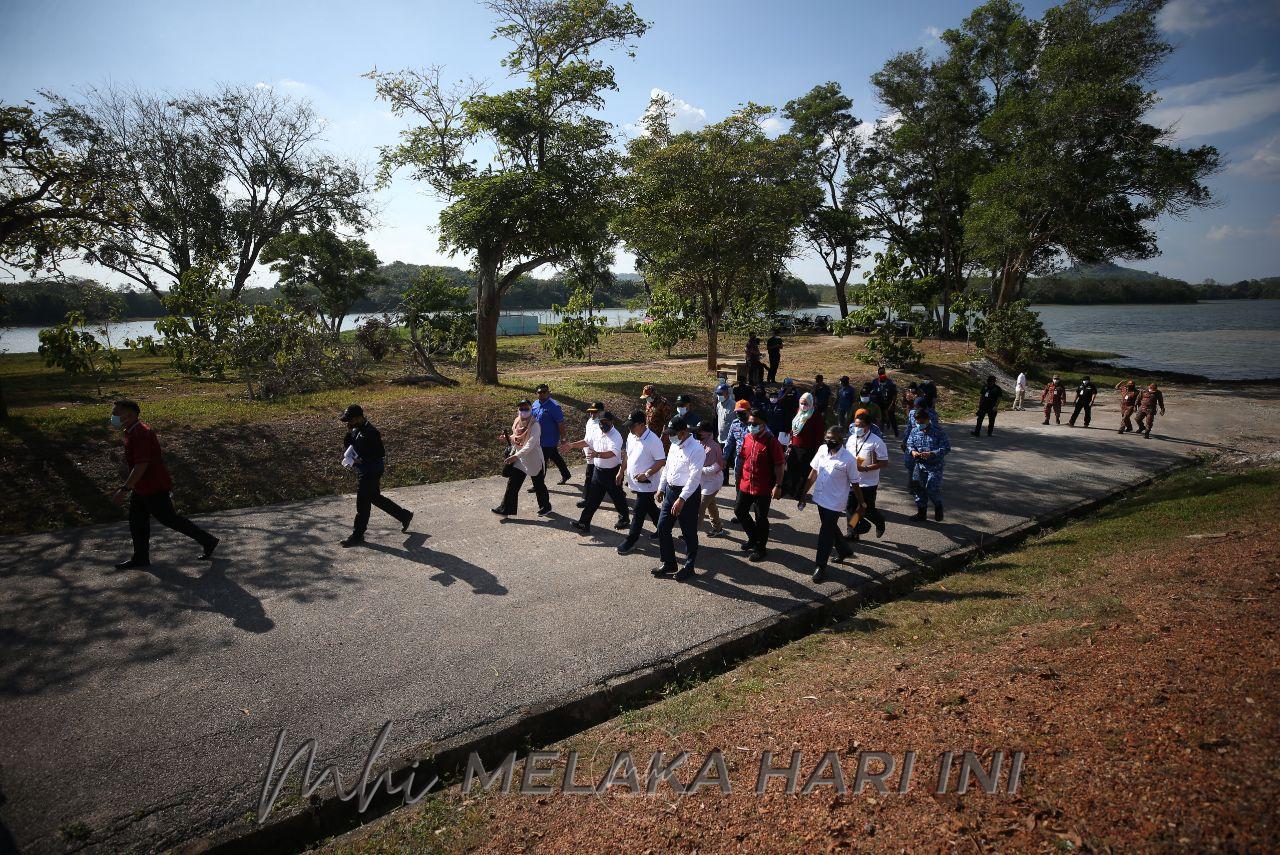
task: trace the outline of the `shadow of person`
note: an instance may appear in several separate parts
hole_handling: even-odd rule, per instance
[[[456,556],[429,549],[424,545],[428,535],[421,533],[412,533],[405,539],[403,549],[372,542],[364,543],[365,548],[402,558],[439,571],[429,578],[445,586],[451,585],[456,579],[466,582],[475,594],[502,596],[509,592],[491,572]]]
[[[154,564],[144,570],[170,587],[188,592],[206,603],[206,608],[181,604],[185,607],[220,613],[231,619],[235,628],[254,633],[265,633],[275,628],[274,621],[267,616],[262,602],[225,574],[231,562],[226,558],[215,558],[201,575],[193,578],[164,563]]]

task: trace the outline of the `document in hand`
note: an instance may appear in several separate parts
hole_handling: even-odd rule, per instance
[[[356,458],[356,453],[353,445],[347,447],[342,460],[342,465],[349,468],[354,465]]]

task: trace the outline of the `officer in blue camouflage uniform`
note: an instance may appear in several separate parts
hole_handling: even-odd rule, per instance
[[[906,440],[906,452],[913,464],[911,487],[917,508],[916,520],[924,520],[927,516],[927,508],[930,501],[934,504],[934,520],[943,521],[943,508],[941,490],[946,456],[952,447],[944,430],[931,419],[929,410],[922,407],[916,409],[913,415],[915,425]]]

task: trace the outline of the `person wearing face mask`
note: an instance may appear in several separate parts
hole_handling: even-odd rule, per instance
[[[741,452],[742,445],[746,435],[748,418],[751,407],[747,400],[740,400],[735,403],[734,414],[734,420],[730,425],[728,436],[722,446],[722,450],[726,471],[732,470],[732,482],[736,488],[740,480],[742,463]]]
[[[701,423],[701,419],[691,408],[692,400],[691,396],[682,392],[676,398],[676,415],[683,419],[690,431],[696,432]]]
[[[704,516],[709,517],[712,526],[707,537],[716,537],[724,533],[717,503],[716,496],[721,488],[726,483],[724,479],[725,465],[721,447],[717,440],[713,426],[709,422],[699,426],[697,434],[704,448],[704,463],[702,467],[701,506],[700,518]]]
[[[592,441],[598,436],[600,415],[604,410],[604,403],[598,401],[592,403],[587,409],[588,417],[584,431],[584,437],[580,444],[564,443],[559,449],[563,453],[572,448],[583,448],[586,459],[586,473],[583,489],[583,498],[576,503],[577,508],[582,508],[586,506],[587,497],[590,491],[595,467],[590,452]]]
[[[814,456],[822,444],[826,428],[823,415],[818,411],[812,394],[807,392],[799,398],[799,408],[790,425],[791,441],[787,451],[787,464],[782,493],[799,498],[810,469],[810,465]]]
[[[895,437],[899,436],[898,401],[899,395],[897,385],[889,376],[885,368],[880,366],[876,379],[871,382],[872,391],[879,396],[878,401],[881,405],[882,413],[881,425],[887,429],[891,428]]]
[[[673,575],[676,580],[683,580],[693,575],[698,548],[698,524],[701,514],[701,492],[705,451],[703,445],[691,432],[681,417],[677,416],[667,425],[671,440],[666,464],[663,468],[657,496],[661,509],[657,526],[661,564],[651,571],[655,576]],[[675,550],[672,530],[678,520],[684,542],[685,560],[677,571]]]
[[[1083,411],[1084,419],[1084,427],[1090,427],[1092,406],[1097,394],[1097,387],[1086,374],[1082,379],[1076,391],[1073,406],[1073,411],[1068,423],[1070,427],[1074,427],[1079,416]]]
[[[766,342],[766,348],[768,355],[768,373],[767,382],[772,383],[776,383],[776,377],[780,362],[783,339],[780,337],[778,329],[774,329],[771,336]]]
[[[360,406],[352,403],[339,418],[348,428],[344,441],[344,449],[353,456],[353,467],[359,476],[356,503],[357,510],[352,534],[341,543],[345,548],[363,543],[372,506],[376,506],[394,518],[402,524],[402,532],[407,532],[414,514],[380,493],[380,480],[385,468],[385,449],[378,430],[366,419]]]
[[[1152,381],[1148,388],[1139,393],[1136,404],[1138,432],[1143,433],[1145,438],[1149,439],[1157,410],[1162,417],[1165,413],[1165,409],[1163,396],[1156,383]]]
[[[726,383],[717,385],[715,392],[715,435],[717,442],[722,443],[727,439],[729,428],[734,418],[734,400],[730,398],[730,390]]]
[[[847,510],[848,520],[847,537],[852,540],[869,531],[874,522],[877,538],[883,537],[886,527],[885,517],[876,507],[876,501],[881,470],[887,466],[889,461],[887,446],[883,438],[873,432],[869,419],[860,416],[855,419],[854,431],[844,446],[856,459],[857,478],[860,489],[857,496],[851,494]]]
[[[570,444],[570,448],[587,448],[594,465],[592,479],[582,512],[579,519],[569,524],[585,535],[590,532],[591,519],[606,494],[610,496],[618,513],[618,519],[614,527],[618,529],[629,529],[631,525],[626,496],[621,484],[619,476],[624,454],[624,443],[621,435],[614,426],[616,420],[611,412],[605,411],[600,416],[597,433],[587,446],[585,440]]]
[[[752,385],[761,385],[764,381],[764,368],[761,356],[760,340],[755,333],[751,333],[745,347],[745,360],[747,364],[748,380]]]
[[[769,528],[768,515],[771,500],[780,498],[785,465],[784,449],[773,434],[766,429],[765,414],[759,410],[752,410],[748,419],[748,433],[743,442],[741,453],[742,461],[742,474],[739,483],[739,492],[735,506],[735,515],[747,537],[740,550],[750,553],[750,561],[763,561],[767,554]]]
[[[941,522],[944,517],[941,489],[943,478],[945,457],[950,451],[949,439],[944,431],[932,421],[928,409],[921,407],[914,413],[916,424],[907,441],[907,450],[914,464],[911,483],[913,496],[917,507],[916,520],[926,520],[929,501],[934,504],[934,519]]]
[[[111,414],[111,426],[124,432],[125,481],[111,494],[111,500],[119,506],[129,501],[128,517],[133,550],[130,558],[115,565],[118,570],[149,567],[150,518],[154,517],[158,522],[195,540],[202,548],[199,559],[210,560],[220,540],[174,510],[171,496],[172,480],[164,460],[155,431],[139,419],[141,407],[132,400],[115,401]]]
[[[1042,392],[1041,401],[1043,408],[1044,419],[1043,424],[1048,426],[1051,412],[1054,416],[1057,424],[1061,424],[1061,411],[1066,399],[1066,393],[1065,386],[1056,373]]]
[[[857,391],[852,387],[850,379],[847,375],[841,377],[835,394],[836,400],[836,413],[837,423],[841,428],[846,430],[851,426],[856,403],[858,398]]]
[[[853,551],[840,534],[839,525],[851,496],[857,496],[858,507],[864,507],[858,482],[856,458],[844,447],[842,431],[834,426],[825,434],[825,440],[812,459],[809,473],[798,498],[797,509],[804,510],[812,490],[812,499],[817,506],[820,520],[816,557],[816,568],[811,576],[815,583],[824,581],[828,562],[833,546],[838,555],[837,562],[852,558]]]
[[[823,415],[825,420],[832,400],[832,388],[826,383],[822,374],[815,375],[815,379],[811,391],[814,398],[814,405],[817,412]]]
[[[526,399],[519,402],[515,419],[510,430],[502,433],[499,438],[507,444],[503,473],[508,480],[502,503],[490,510],[503,517],[517,513],[520,488],[527,476],[531,479],[538,504],[538,515],[549,515],[552,510],[545,482],[545,462],[542,450],[539,423],[533,416],[532,403]]]
[[[870,384],[868,383],[861,388],[857,408],[866,411],[871,421],[878,425],[882,424],[883,412],[879,404],[873,399]]]
[[[651,384],[647,384],[643,389],[640,400],[646,414],[647,425],[655,435],[660,437],[665,449],[669,442],[664,430],[671,417],[671,409],[666,399],[658,394],[655,387]]]
[[[984,418],[988,421],[987,435],[992,436],[999,403],[1002,396],[1002,390],[998,387],[997,378],[993,375],[989,375],[980,393],[977,414],[977,421],[972,436],[980,436],[980,431]]]
[[[1138,397],[1138,390],[1136,384],[1132,379],[1118,383],[1115,389],[1121,393],[1120,411],[1121,415],[1121,426],[1117,432],[1121,434],[1133,431],[1132,417],[1135,411]]]
[[[730,391],[730,400],[735,402],[741,400],[750,400],[753,393],[752,386],[745,376],[739,379],[733,386]]]
[[[940,429],[940,423],[936,411],[929,407],[926,398],[920,396],[915,399],[915,403],[909,413],[905,431],[900,445],[903,455],[903,460],[907,476],[907,487],[909,495],[915,496],[912,484],[915,470],[915,460],[908,448],[908,441],[918,427],[915,413],[923,409],[932,425]],[[876,430],[872,425],[872,431]]]
[[[658,436],[648,428],[645,411],[637,409],[631,413],[622,467],[618,472],[619,483],[624,483],[637,495],[628,536],[617,548],[618,555],[624,555],[633,550],[638,542],[646,518],[652,519],[656,527],[660,515],[655,499],[659,484],[657,473],[664,468],[666,461],[666,450]]]

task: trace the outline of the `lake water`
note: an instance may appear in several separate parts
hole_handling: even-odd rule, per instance
[[[1121,367],[1202,375],[1214,379],[1280,379],[1280,300],[1238,300],[1162,305],[1035,306],[1051,338],[1060,347],[1117,353],[1122,356],[1109,361]],[[39,327],[19,327],[0,330],[0,350],[16,353],[37,351]],[[130,337],[154,334],[154,321],[131,321],[114,325],[110,331],[116,344]],[[601,310],[610,325],[620,325],[629,319],[643,316],[643,312],[621,309]],[[511,316],[536,316],[540,323],[553,323],[557,318],[549,311],[508,312]],[[839,317],[836,306],[823,306],[801,312]],[[342,329],[353,329],[365,316],[353,315],[344,318]]]

